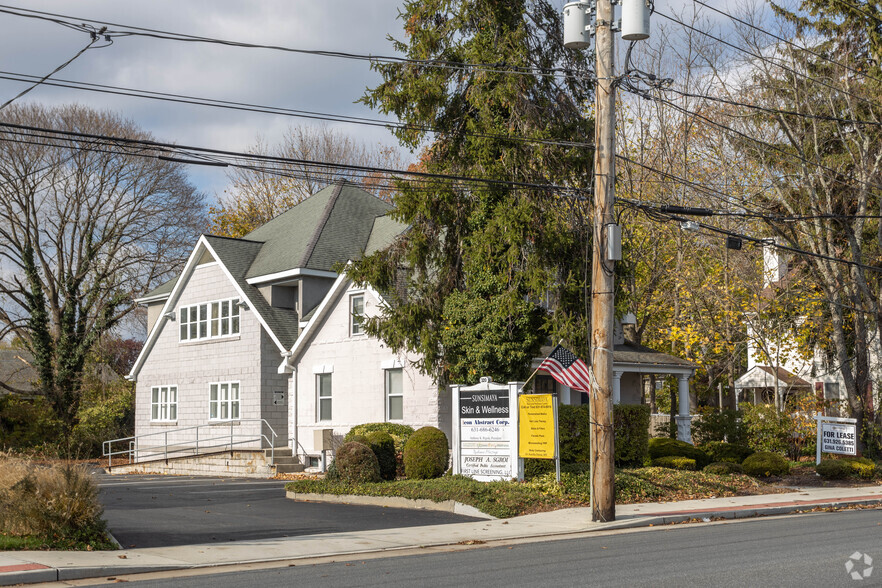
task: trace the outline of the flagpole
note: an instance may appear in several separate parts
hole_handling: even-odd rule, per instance
[[[530,376],[524,383],[519,390],[519,393],[521,393],[527,385],[539,371],[540,367],[537,367]],[[562,345],[563,341],[563,339],[561,339],[557,345],[555,347]],[[540,361],[540,365],[541,367],[541,363]]]

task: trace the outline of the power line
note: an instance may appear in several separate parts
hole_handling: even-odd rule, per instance
[[[426,180],[443,180],[488,186],[521,188],[534,190],[559,192],[573,194],[582,194],[586,191],[574,187],[518,181],[464,176],[350,164],[343,164],[296,158],[233,151],[202,147],[178,145],[151,140],[130,138],[45,128],[4,122],[0,122],[0,128],[10,129],[9,133],[51,140],[62,138],[91,141],[106,147],[128,147],[134,149],[159,151],[160,154],[142,151],[126,152],[131,155],[156,158],[159,154],[168,157],[176,157],[182,154],[197,159],[215,158],[205,165],[216,165],[219,161],[235,167],[238,161],[256,161],[273,164],[314,166],[318,168],[341,169],[362,173],[377,173],[420,178]],[[198,165],[202,161],[190,161],[191,164]]]
[[[772,240],[753,237],[697,221],[698,226],[706,230],[726,236],[736,237],[755,244],[765,246],[772,246],[776,248],[803,256],[816,258],[860,268],[866,270],[882,273],[882,267],[873,266],[854,261],[807,251],[778,243]],[[681,216],[665,212],[659,208],[617,196],[616,200],[644,211],[648,217],[657,220],[663,218],[679,222],[685,222],[691,220]]]
[[[833,64],[844,68],[851,72],[873,80],[882,84],[882,80],[853,68],[844,63],[840,63],[808,48],[800,46],[793,42],[787,39],[770,32],[751,23],[710,5],[700,0],[694,0],[695,3],[724,16],[742,25],[746,26],[763,34],[798,50],[806,52],[818,58]]]
[[[69,59],[41,78],[25,89],[20,92],[15,96],[9,99],[0,106],[0,110],[4,109],[13,102],[27,94],[41,84],[46,82],[51,76],[60,71],[66,67],[93,46],[98,40],[97,36],[93,33],[91,41],[84,47]]]
[[[324,121],[406,130],[413,130],[430,133],[440,133],[435,128],[424,126],[412,125],[396,121],[327,113],[248,103],[145,90],[70,80],[55,79],[44,82],[44,85],[101,93],[185,104],[268,114]],[[501,135],[497,134],[465,132],[462,136],[469,137],[488,138],[554,146],[594,148],[593,144],[585,142],[530,138],[516,135]],[[0,79],[26,83],[36,76],[12,72],[0,71]]]
[[[718,42],[761,61],[782,69],[796,76],[818,84],[871,105],[875,106],[876,103],[864,97],[858,96],[845,90],[838,88],[819,79],[803,74],[792,68],[779,62],[774,61],[750,50],[738,46],[708,32],[691,26],[676,18],[657,11],[655,13],[664,18],[681,26]]]
[[[562,73],[566,77],[577,77],[567,68],[539,68],[520,66],[514,66],[502,63],[493,64],[485,63],[468,63],[443,60],[420,60],[394,56],[362,54],[336,51],[302,49],[283,46],[244,42],[179,33],[116,23],[96,19],[72,16],[5,5],[0,5],[0,12],[16,16],[47,21],[72,28],[78,28],[77,23],[84,21],[98,24],[108,27],[118,27],[123,30],[108,29],[105,34],[111,37],[138,36],[185,42],[209,43],[241,48],[262,49],[317,56],[366,61],[374,63],[398,63],[453,70],[555,77]]]
[[[775,151],[785,156],[834,174],[831,180],[844,185],[860,184],[878,189],[882,189],[880,185],[872,182],[854,179],[850,181],[838,178],[839,171],[825,165],[784,149],[776,145],[755,138],[743,132],[739,131],[699,113],[691,111],[687,108],[680,106],[669,100],[649,94],[649,93],[626,88],[626,91],[650,100],[655,100],[666,104],[684,114],[695,117],[742,138]]]

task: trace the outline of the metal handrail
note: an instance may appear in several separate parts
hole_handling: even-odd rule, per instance
[[[229,422],[230,434],[199,439],[199,430],[206,427],[217,428],[228,423],[222,422],[217,422],[181,428],[175,428],[170,431],[161,431],[134,436],[104,441],[102,445],[102,456],[108,458],[108,467],[112,467],[113,456],[120,455],[128,455],[128,463],[132,463],[141,457],[142,452],[139,448],[142,439],[159,435],[163,435],[164,441],[163,445],[152,446],[148,449],[157,451],[146,454],[151,457],[162,454],[167,461],[170,454],[193,451],[192,455],[200,455],[200,449],[209,449],[219,447],[225,447],[228,443],[209,445],[205,445],[206,441],[229,440],[230,451],[233,451],[234,445],[264,440],[270,447],[270,465],[274,465],[274,450],[278,435],[270,424],[264,419],[239,419]],[[170,432],[176,435],[191,430],[195,431],[195,446],[169,449],[168,436]],[[234,427],[243,423],[254,423],[261,422],[261,430],[258,436],[236,441]],[[128,442],[128,449],[113,451],[113,443]],[[270,432],[271,438],[263,433],[264,424]],[[187,441],[178,440],[172,447],[179,446]]]

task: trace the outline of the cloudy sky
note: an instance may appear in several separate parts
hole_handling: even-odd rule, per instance
[[[368,86],[376,85],[379,77],[362,61],[195,43],[185,43],[140,37],[120,37],[109,47],[87,51],[54,78],[344,115],[379,117],[364,106],[354,103]],[[208,37],[313,50],[326,50],[365,54],[393,54],[386,34],[401,38],[401,22],[397,18],[400,0],[344,0],[333,3],[316,0],[191,0],[136,2],[113,0],[6,0],[7,5],[76,17]],[[41,86],[20,100],[54,104],[76,102],[96,108],[115,110],[150,132],[160,141],[233,150],[245,150],[260,136],[273,144],[290,125],[315,123],[282,116],[226,110]],[[67,61],[90,41],[87,34],[50,22],[0,14],[4,33],[0,39],[0,71],[41,76]],[[221,192],[226,184],[223,172],[200,168],[191,170],[191,178],[210,195]],[[355,125],[339,125],[344,131],[368,143],[397,144],[385,129]],[[0,104],[21,91],[27,85],[0,79]],[[562,7],[566,0],[554,0]]]

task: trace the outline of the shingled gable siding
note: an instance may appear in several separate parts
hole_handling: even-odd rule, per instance
[[[336,436],[343,436],[353,425],[386,421],[383,362],[399,359],[403,362],[403,422],[415,428],[428,425],[442,428],[450,436],[450,405],[449,394],[440,395],[432,379],[421,374],[375,339],[363,335],[350,337],[349,308],[350,295],[355,292],[364,293],[366,315],[377,313],[377,301],[369,291],[352,289],[340,296],[321,327],[298,362],[297,379],[298,398],[297,409],[298,436],[300,444],[309,452],[313,452],[313,430],[332,428]],[[333,420],[325,422],[317,421],[317,401],[316,378],[313,366],[333,366],[332,391]]]
[[[166,321],[151,352],[138,375],[136,390],[136,435],[168,431],[169,443],[185,443],[192,439],[193,431],[176,433],[177,429],[209,423],[209,383],[234,381],[240,383],[240,419],[267,418],[262,415],[261,390],[269,397],[268,404],[272,405],[272,387],[277,385],[275,372],[279,362],[277,349],[274,356],[267,347],[273,346],[251,310],[242,310],[239,335],[205,341],[179,342],[178,321]],[[218,265],[196,267],[174,309],[177,318],[181,306],[240,296]],[[152,386],[176,384],[178,388],[177,423],[150,423],[150,391]],[[285,434],[284,406],[271,413],[272,425],[283,439]],[[250,437],[259,435],[259,424],[243,423],[234,427],[235,434]],[[164,444],[164,434],[140,440],[141,446]],[[229,423],[217,427],[218,433],[229,430]],[[200,431],[200,438],[207,436],[206,431]]]

